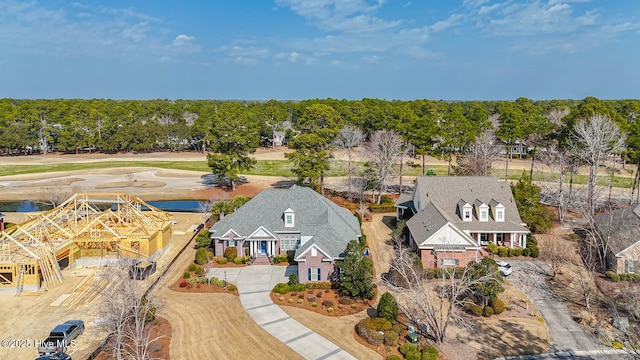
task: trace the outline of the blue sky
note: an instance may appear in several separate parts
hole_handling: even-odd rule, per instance
[[[148,0],[80,1],[40,0],[26,1],[0,0],[0,97],[27,98],[198,99],[296,100],[317,98],[360,99],[367,97],[385,99],[508,100],[523,96],[533,99],[581,99],[589,95],[604,99],[640,98],[640,2],[627,0],[259,0],[200,0],[182,1]]]

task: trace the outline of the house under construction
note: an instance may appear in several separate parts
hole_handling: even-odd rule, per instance
[[[122,257],[147,258],[170,243],[173,226],[172,215],[148,204],[139,199],[131,199],[128,194],[98,194],[88,193],[75,195],[54,209],[35,215],[21,224],[6,229],[0,233],[0,291],[15,291],[18,295],[25,291],[36,291],[42,287],[49,288],[59,284],[63,281],[61,269],[84,257]]]

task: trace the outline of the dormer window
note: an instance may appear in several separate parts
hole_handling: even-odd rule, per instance
[[[460,200],[459,204],[460,214],[461,217],[464,222],[471,222],[473,217],[473,209],[472,205],[468,203],[463,200]]]
[[[476,200],[475,204],[477,211],[478,220],[482,222],[487,222],[489,218],[489,206],[485,203],[478,200]]]
[[[494,199],[492,199],[489,204],[491,209],[494,220],[494,221],[499,222],[504,222],[505,220],[505,208],[503,204],[502,204],[498,201]]]
[[[289,208],[284,212],[284,219],[285,227],[294,227],[295,225],[295,214],[293,210]]]

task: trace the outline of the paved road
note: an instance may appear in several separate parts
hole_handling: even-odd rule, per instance
[[[270,334],[307,359],[325,359],[329,360],[350,359],[356,359],[352,355],[300,323],[293,319],[277,305],[273,303],[269,295],[275,283],[287,282],[289,274],[297,271],[296,267],[286,267],[266,265],[254,265],[241,268],[215,268],[211,270],[208,276],[214,276],[220,279],[224,279],[238,286],[241,304],[253,320]]]
[[[615,350],[600,343],[594,338],[585,332],[581,326],[574,320],[570,312],[561,299],[554,294],[545,283],[544,278],[550,269],[543,261],[514,261],[510,263],[514,270],[508,280],[529,294],[532,301],[545,320],[549,330],[550,340],[550,350],[548,354],[533,356],[509,357],[509,359],[633,359],[629,355],[619,350]]]

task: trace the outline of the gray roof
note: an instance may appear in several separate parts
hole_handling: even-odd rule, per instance
[[[596,227],[599,233],[608,244],[609,249],[617,256],[625,250],[640,241],[640,206],[618,209],[613,211],[597,215],[594,219]]]
[[[257,229],[262,226],[272,233],[285,232],[292,232],[299,233],[303,236],[310,236],[314,237],[298,249],[296,255],[308,248],[311,244],[315,244],[329,256],[333,258],[341,257],[344,250],[350,240],[357,240],[361,234],[357,218],[347,210],[342,208],[309,188],[294,185],[288,189],[270,189],[264,190],[232,214],[225,217],[211,227],[212,238],[219,238],[230,230],[234,231],[244,237],[251,235]],[[285,227],[284,218],[284,212],[290,208],[295,212],[294,227]]]
[[[509,232],[529,232],[523,225],[508,182],[499,181],[493,177],[467,176],[452,176],[448,177],[430,176],[419,176],[416,180],[416,184],[413,195],[413,203],[416,208],[420,206],[419,212],[406,223],[417,241],[423,240],[434,232],[423,225],[427,222],[435,224],[446,224],[445,220],[451,223],[460,230],[472,232],[492,232],[496,231]],[[488,221],[479,221],[477,209],[472,212],[472,221],[463,222],[459,208],[466,203],[477,206],[483,203],[490,207],[489,217]],[[505,207],[504,221],[500,222],[495,221],[493,212],[498,202]]]

